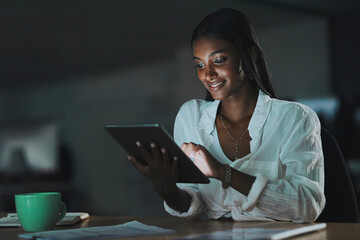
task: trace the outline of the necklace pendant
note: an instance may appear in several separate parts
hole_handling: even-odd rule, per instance
[[[235,159],[236,161],[238,158],[239,146],[239,142],[237,142],[236,146]]]

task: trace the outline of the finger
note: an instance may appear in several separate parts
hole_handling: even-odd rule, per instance
[[[202,166],[201,162],[200,162],[196,160],[193,161],[193,162],[198,169],[202,172],[204,173],[202,170]]]
[[[202,157],[206,156],[206,155],[203,149],[200,148],[196,150],[194,156],[194,158],[199,159],[197,158],[202,158]]]
[[[137,141],[136,144],[137,145],[145,160],[147,164],[151,164],[152,162],[152,155],[150,151],[141,143],[143,142]]]
[[[185,153],[192,161],[194,161],[195,153],[196,153],[193,149],[189,148],[188,147]]]
[[[185,152],[186,149],[188,145],[188,143],[183,143],[181,146],[181,150]]]
[[[206,149],[201,145],[196,144],[192,143],[189,147],[191,152],[191,157],[193,160],[204,155],[206,155],[205,153]]]
[[[153,163],[160,163],[160,164],[162,163],[162,159],[160,151],[156,144],[153,142],[151,142],[150,145],[152,155],[152,159]]]
[[[182,151],[190,158],[191,158],[193,154],[192,153],[192,149],[190,145],[190,143],[183,143],[181,147]]]
[[[166,148],[163,148],[161,149],[162,157],[163,164],[165,168],[169,169],[171,165],[171,162],[169,154]]]
[[[179,160],[177,156],[176,155],[173,159],[172,166],[172,173],[174,181],[177,182],[179,178],[180,173],[179,164]]]
[[[202,145],[196,144],[192,142],[190,142],[188,148],[189,148],[193,151],[199,151],[197,150],[201,149]]]
[[[131,155],[128,155],[127,157],[137,170],[143,175],[145,175],[146,171],[148,167],[142,164],[138,161],[138,159]]]

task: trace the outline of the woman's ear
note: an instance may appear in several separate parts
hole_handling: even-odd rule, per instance
[[[241,58],[240,58],[238,70],[239,74],[240,73],[244,70],[244,66],[243,66]]]

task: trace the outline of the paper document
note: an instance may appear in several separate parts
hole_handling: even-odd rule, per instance
[[[92,227],[88,228],[81,228],[65,230],[57,230],[41,232],[27,234],[23,234],[19,235],[20,238],[27,239],[50,240],[67,240],[90,239],[97,239],[118,238],[138,236],[154,235],[165,234],[174,234],[175,231],[157,227],[153,226],[146,225],[137,221],[132,221],[127,223],[113,226]]]
[[[198,235],[196,236],[180,238],[178,240],[194,239],[195,240],[205,239],[220,240],[231,240],[235,239],[242,240],[255,240],[262,239],[277,240],[284,239],[302,234],[320,230],[327,228],[325,223],[318,223],[320,224],[315,224],[296,228],[292,229],[283,229],[249,228],[236,228],[223,231],[219,231],[211,233]]]

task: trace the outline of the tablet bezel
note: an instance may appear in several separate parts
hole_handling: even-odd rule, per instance
[[[179,159],[179,166],[180,174],[177,183],[195,183],[206,184],[210,182],[209,178],[204,175],[179,147],[175,142],[171,136],[165,129],[165,128],[158,124],[143,124],[121,125],[116,125],[110,124],[104,126],[105,130],[118,142],[127,153],[134,156],[143,163],[146,163],[139,149],[136,145],[136,141],[141,141],[148,148],[151,142],[155,142],[159,148],[165,147],[169,152],[171,159],[176,155]]]

